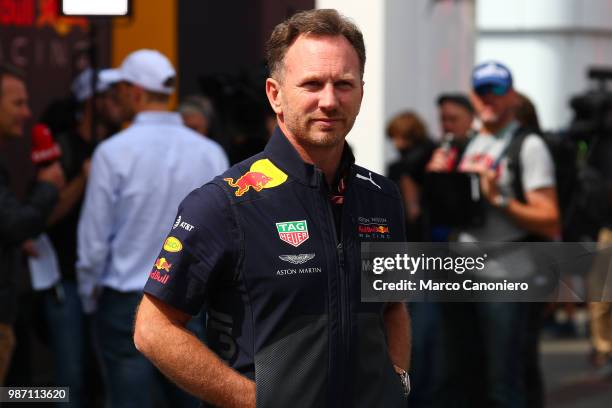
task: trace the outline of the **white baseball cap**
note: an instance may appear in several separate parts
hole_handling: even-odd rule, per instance
[[[158,51],[149,49],[143,49],[132,52],[124,59],[120,67],[106,74],[107,75],[115,75],[119,79],[115,82],[125,81],[140,86],[144,89],[153,92],[163,93],[168,95],[174,93],[174,81],[170,81],[176,76],[176,72],[168,58]]]
[[[106,90],[115,84],[121,81],[121,77],[117,69],[104,69],[99,72],[99,76],[98,78],[99,82],[105,84],[106,88],[103,90]]]
[[[92,96],[91,88],[92,78],[92,69],[88,68],[81,72],[74,80],[71,86],[71,90],[78,102],[82,102],[88,99]],[[97,93],[102,93],[108,90],[112,84],[121,81],[116,70],[106,69],[105,70],[99,71],[96,86]]]

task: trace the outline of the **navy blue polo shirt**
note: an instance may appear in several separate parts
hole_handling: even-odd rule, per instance
[[[405,405],[401,384],[388,355],[382,303],[360,303],[360,246],[362,242],[383,242],[404,241],[404,217],[398,190],[388,179],[356,165],[347,144],[342,167],[345,186],[341,207],[334,207],[322,171],[305,162],[278,128],[263,152],[244,161],[190,194],[180,205],[176,220],[151,271],[145,292],[182,311],[194,315],[204,306],[208,312],[207,345],[233,368],[256,382],[258,407],[304,406],[309,407],[399,407]]]

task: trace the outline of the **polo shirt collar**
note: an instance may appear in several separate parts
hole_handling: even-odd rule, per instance
[[[145,111],[137,114],[134,120],[134,124],[161,124],[168,125],[166,124],[177,125],[183,125],[183,121],[180,113],[175,112],[159,111]]]
[[[269,157],[274,163],[293,177],[305,184],[315,187],[319,185],[319,174],[321,171],[312,164],[307,163],[303,161],[299,154],[280,129],[276,127],[264,150],[265,155]],[[354,163],[355,159],[349,145],[345,142],[343,151],[338,174],[344,174],[349,167]]]

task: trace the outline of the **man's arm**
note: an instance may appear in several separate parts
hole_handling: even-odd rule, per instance
[[[510,199],[505,210],[520,227],[532,233],[550,238],[555,238],[560,232],[560,218],[557,201],[557,194],[555,188],[550,187],[525,192],[526,204],[514,199]]]
[[[84,310],[89,313],[95,310],[96,290],[110,251],[110,242],[114,220],[113,214],[114,198],[114,188],[112,164],[108,162],[103,155],[102,145],[94,155],[92,162],[91,176],[87,185],[84,202],[79,221],[77,236],[78,240],[77,251],[78,255],[77,268],[77,278],[79,290],[83,303]]]
[[[410,316],[404,303],[394,302],[386,305],[384,312],[384,320],[388,342],[388,353],[393,364],[409,372],[410,365],[411,343],[411,325]]]
[[[21,203],[17,198],[9,189],[7,185],[8,183],[3,174],[0,174],[0,221],[0,242],[7,244],[17,244],[29,238],[33,238],[44,230],[46,219],[56,202],[58,197],[57,186],[52,183],[47,181],[36,183],[30,192],[26,203]]]
[[[134,340],[137,349],[142,353],[170,379],[189,393],[216,406],[232,408],[256,407],[256,390],[255,383],[229,367],[185,328],[189,315],[170,306],[152,296],[145,294],[139,307],[135,321]]]
[[[420,189],[419,187],[411,176],[405,174],[400,177],[400,184],[401,196],[403,200],[406,218],[410,222],[415,222],[421,214],[420,201]]]
[[[520,227],[532,233],[549,238],[554,238],[560,233],[560,217],[558,208],[556,188],[552,187],[546,187],[524,192],[527,203],[523,203],[514,198],[510,198],[504,210],[512,219]],[[494,206],[500,206],[496,201],[496,197],[500,194],[497,185],[496,175],[493,171],[487,170],[481,174],[481,185],[484,197]]]
[[[81,173],[80,173],[70,181],[60,193],[59,200],[49,218],[48,223],[50,225],[54,225],[66,216],[83,196],[85,190],[89,168],[89,158],[84,164]]]

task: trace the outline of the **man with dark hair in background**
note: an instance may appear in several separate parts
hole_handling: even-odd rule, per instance
[[[438,97],[437,103],[442,134],[441,146],[435,150],[431,158],[426,167],[426,171],[441,172],[454,171],[457,166],[469,139],[474,133],[474,124],[475,114],[474,109],[468,98],[462,94],[443,94]]]
[[[210,137],[209,133],[215,119],[215,112],[212,102],[206,97],[198,95],[192,95],[181,101],[177,110],[181,115],[186,126],[203,135]]]
[[[403,214],[398,190],[391,181],[356,165],[345,138],[353,125],[362,103],[365,48],[360,30],[335,10],[311,10],[298,13],[276,27],[268,42],[268,64],[271,74],[265,83],[268,98],[279,122],[264,151],[237,165],[189,195],[179,207],[178,218],[191,227],[172,229],[158,258],[169,264],[166,271],[151,274],[136,319],[134,339],[137,347],[177,384],[215,407],[281,407],[298,406],[319,407],[404,407],[410,351],[410,321],[404,303],[361,303],[361,242],[404,241]],[[207,346],[185,331],[184,325],[204,305],[208,306]]]
[[[0,165],[0,258],[4,264],[0,275],[0,384],[3,384],[15,342],[12,327],[16,314],[17,290],[15,280],[20,270],[19,247],[25,240],[33,238],[43,231],[48,217],[58,199],[58,190],[64,186],[64,178],[61,168],[56,161],[46,166],[37,169],[36,182],[32,187],[26,199],[23,203],[10,191],[8,173],[4,166]],[[0,67],[0,147],[10,139],[23,137],[25,123],[31,116],[24,76],[19,70],[3,63]]]

